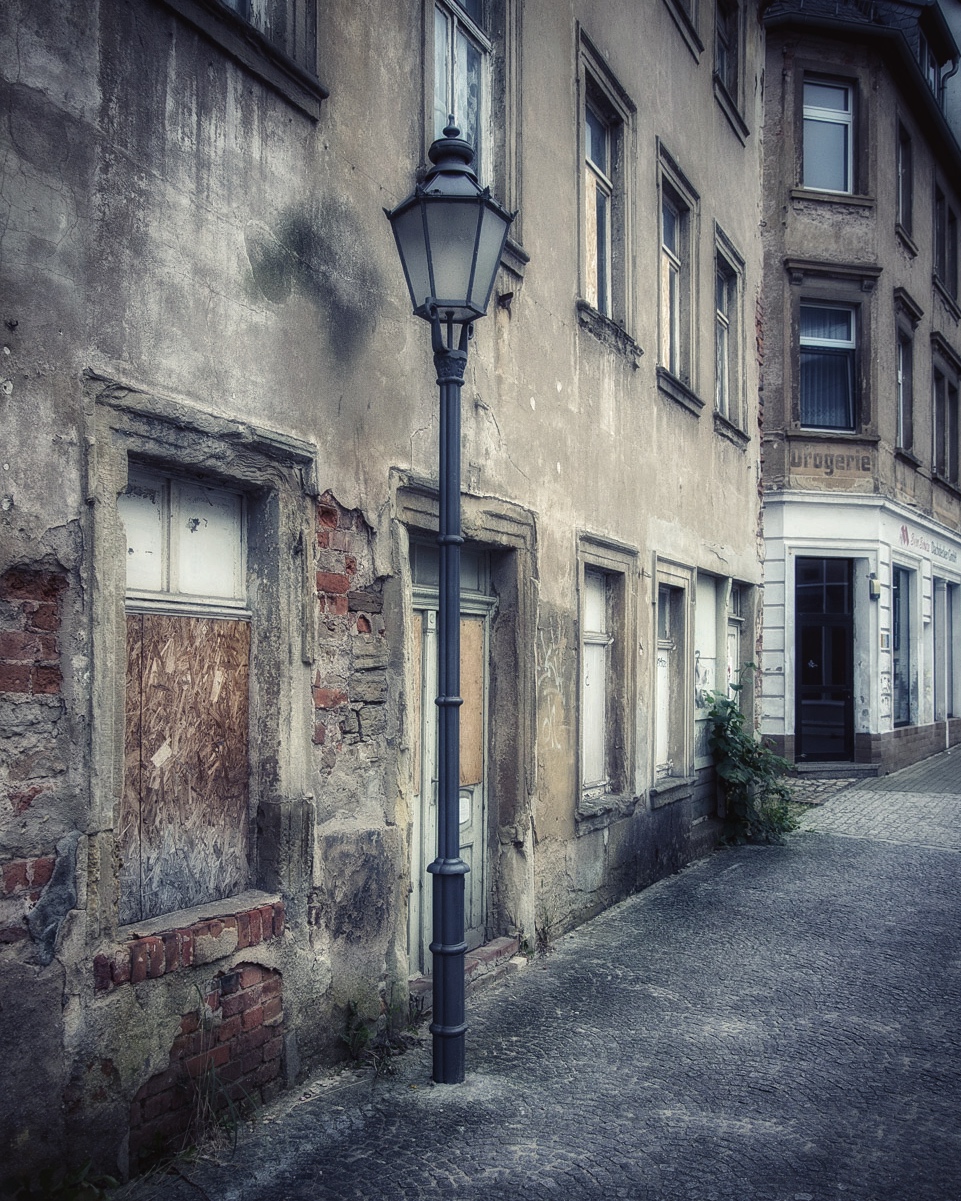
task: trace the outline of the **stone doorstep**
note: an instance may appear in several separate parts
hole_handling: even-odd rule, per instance
[[[519,969],[527,960],[519,954],[519,936],[497,938],[465,954],[465,989],[468,994]],[[409,990],[412,1000],[418,1003],[427,1002],[432,993],[432,980],[429,975],[410,978]]]
[[[809,762],[805,761],[794,764],[793,774],[800,779],[808,778],[823,779],[856,779],[877,777],[883,774],[882,765],[838,761],[822,762]]]

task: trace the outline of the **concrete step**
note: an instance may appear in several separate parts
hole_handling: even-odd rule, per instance
[[[857,779],[877,777],[882,774],[881,765],[833,761],[827,762],[804,761],[795,764],[794,773],[798,778],[833,779]]]
[[[499,937],[465,954],[465,987],[468,995],[482,987],[515,971],[527,963],[527,957],[520,953],[519,937]],[[429,975],[410,978],[409,985],[412,1004],[421,1012],[428,1012],[431,1006],[432,980]]]

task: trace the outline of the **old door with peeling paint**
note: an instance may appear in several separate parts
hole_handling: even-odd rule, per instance
[[[487,858],[487,771],[489,627],[494,605],[487,581],[486,557],[475,552],[463,552],[461,639],[460,779],[459,799],[460,855],[470,869],[465,881],[465,936],[469,949],[480,945],[486,938]],[[429,947],[432,936],[432,879],[425,870],[437,853],[437,728],[435,699],[437,694],[437,601],[433,588],[434,547],[416,547],[414,561],[415,597],[413,661],[415,665],[414,779],[411,898],[409,914],[409,951],[411,972],[431,971]]]
[[[120,860],[120,921],[131,923],[236,894],[248,883],[249,795],[249,717],[250,621],[244,606],[243,506],[240,495],[155,473],[131,471],[131,482],[119,503],[128,543],[126,642],[125,759],[118,832]]]

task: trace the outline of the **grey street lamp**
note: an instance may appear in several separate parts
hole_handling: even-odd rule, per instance
[[[438,812],[437,857],[427,868],[433,879],[433,937],[429,948],[433,957],[433,1078],[436,1083],[461,1083],[465,1075],[464,953],[465,876],[469,869],[460,856],[459,779],[460,636],[461,462],[460,396],[467,360],[467,346],[474,321],[485,315],[512,216],[479,185],[471,165],[475,154],[452,121],[428,152],[432,167],[414,193],[386,214],[392,228],[416,315],[429,322],[440,397],[439,495],[438,726]]]

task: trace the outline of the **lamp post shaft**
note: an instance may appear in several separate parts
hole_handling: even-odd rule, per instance
[[[430,948],[433,958],[433,1078],[436,1083],[460,1083],[465,1075],[465,1045],[464,954],[465,876],[469,869],[460,856],[459,794],[460,790],[460,567],[462,542],[460,497],[461,477],[461,394],[467,358],[468,323],[462,326],[459,346],[453,346],[453,326],[448,322],[446,342],[436,315],[432,322],[434,358],[440,394],[439,513],[438,706],[438,802],[437,859],[427,868],[433,877],[433,937]]]

